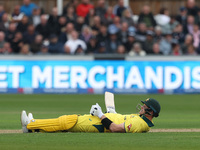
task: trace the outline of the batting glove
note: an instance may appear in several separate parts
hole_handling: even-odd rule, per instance
[[[97,102],[96,105],[92,105],[90,112],[91,115],[96,116],[99,118],[100,118],[104,115],[101,108]]]
[[[116,114],[117,113],[114,108],[108,107],[107,108],[107,113],[115,113]]]

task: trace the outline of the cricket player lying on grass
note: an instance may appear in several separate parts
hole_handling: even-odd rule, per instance
[[[160,106],[159,102],[154,99],[150,98],[145,101],[140,101],[145,105],[141,106],[141,107],[139,114],[122,115],[115,112],[115,110],[109,110],[114,113],[107,113],[103,114],[101,107],[96,103],[96,105],[92,105],[90,112],[90,115],[84,115],[80,116],[76,115],[65,115],[55,119],[34,119],[32,114],[30,112],[27,117],[26,111],[22,111],[21,117],[22,129],[24,133],[35,132],[71,132],[107,132],[138,133],[147,132],[151,129],[149,128],[154,126],[155,125],[151,122],[154,117],[158,117],[160,110]]]

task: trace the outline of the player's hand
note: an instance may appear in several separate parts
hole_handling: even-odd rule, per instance
[[[91,115],[96,116],[100,118],[104,115],[101,108],[97,102],[96,105],[92,105],[90,112]]]
[[[114,108],[108,107],[107,108],[107,113],[115,113],[116,114],[117,113]]]

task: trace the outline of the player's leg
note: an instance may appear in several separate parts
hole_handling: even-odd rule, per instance
[[[28,130],[33,131],[41,131],[41,130],[45,132],[52,132],[68,130],[74,126],[76,124],[78,116],[76,115],[65,115],[58,118],[52,119],[33,119],[33,116],[32,119],[31,119],[31,115],[27,116],[23,115],[21,118],[21,120],[27,120],[22,122],[27,122],[27,124],[24,123],[24,126],[22,123],[22,127],[26,126],[27,130],[26,131],[24,130],[26,133]],[[29,120],[30,118],[31,120]]]
[[[105,132],[104,127],[101,123],[101,121],[98,117],[90,115],[85,115],[81,116],[78,116],[78,120],[74,127],[73,126],[70,130],[69,128],[69,132]]]
[[[78,116],[76,115],[64,115],[58,118],[52,119],[35,119],[31,120],[31,122],[27,125],[27,129],[32,130],[42,130],[46,132],[50,132],[63,131],[69,130],[71,128],[76,124]]]

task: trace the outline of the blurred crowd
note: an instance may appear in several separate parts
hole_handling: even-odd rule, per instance
[[[106,0],[97,0],[94,6],[90,0],[71,0],[64,6],[62,15],[58,15],[58,11],[56,7],[52,8],[51,14],[46,14],[44,10],[29,0],[23,0],[23,5],[15,5],[11,14],[5,11],[4,6],[0,4],[0,54],[20,54],[27,55],[38,54],[42,55],[47,54],[64,54],[75,55],[104,54],[110,53],[113,54],[126,54],[132,56],[159,55],[196,55],[200,54],[200,9],[194,0],[187,0],[186,6],[181,6],[176,15],[171,15],[171,14],[168,8],[161,8],[159,14],[153,14],[149,5],[144,5],[139,15],[134,15],[134,9],[124,6],[124,0],[117,0],[115,6],[109,6],[106,2]]]

